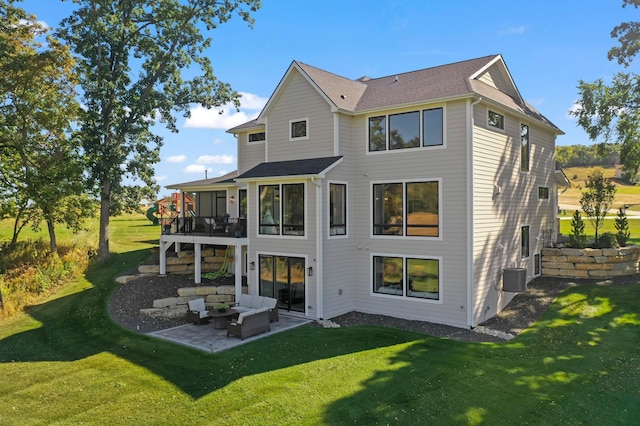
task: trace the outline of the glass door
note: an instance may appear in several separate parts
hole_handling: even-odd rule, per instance
[[[278,308],[298,312],[305,312],[305,258],[265,255],[259,255],[260,268],[259,291],[261,296],[272,297],[278,299]]]

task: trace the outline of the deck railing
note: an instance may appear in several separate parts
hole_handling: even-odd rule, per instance
[[[233,238],[245,238],[247,234],[246,218],[217,217],[205,217],[197,216],[195,217],[187,217],[161,218],[162,234],[194,235],[215,236]]]

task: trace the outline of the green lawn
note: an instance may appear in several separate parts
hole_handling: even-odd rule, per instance
[[[222,424],[226,425],[319,424],[634,424],[640,416],[640,284],[613,287],[593,285],[575,287],[564,293],[533,327],[514,340],[499,344],[470,344],[378,327],[331,329],[305,327],[272,336],[219,354],[207,354],[130,332],[113,325],[106,313],[107,299],[116,286],[112,278],[146,258],[159,230],[141,218],[112,221],[114,260],[79,279],[47,302],[30,308],[26,314],[0,321],[0,425],[48,424]]]
[[[630,238],[628,241],[629,244],[640,244],[640,219],[632,218],[628,219],[629,229],[631,233]],[[615,214],[607,216],[613,219],[605,219],[604,224],[599,230],[599,235],[605,232],[616,234],[615,223]],[[562,219],[560,222],[560,233],[567,236],[571,234],[571,219]],[[585,233],[590,241],[594,239],[595,232],[593,227],[587,218],[583,216],[583,220],[585,224]],[[573,215],[573,211],[567,211],[567,215],[562,217],[570,217]]]

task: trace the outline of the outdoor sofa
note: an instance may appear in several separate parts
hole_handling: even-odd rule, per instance
[[[270,331],[270,315],[268,306],[244,312],[239,315],[237,319],[227,322],[227,338],[231,335],[238,336],[243,340],[246,338],[263,332]]]
[[[277,299],[263,296],[242,294],[238,302],[232,308],[241,313],[261,308],[268,308],[270,320],[272,322],[279,321],[279,318],[277,304]]]

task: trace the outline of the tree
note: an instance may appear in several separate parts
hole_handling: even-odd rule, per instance
[[[162,138],[153,133],[153,126],[159,121],[172,131],[177,132],[174,113],[181,112],[188,117],[190,106],[197,103],[209,108],[229,103],[239,106],[239,96],[228,84],[218,81],[214,75],[210,60],[203,53],[212,40],[204,37],[201,28],[210,30],[227,21],[236,13],[252,26],[253,20],[249,14],[260,7],[260,0],[148,0],[130,1],[94,0],[73,0],[80,6],[71,16],[62,22],[60,34],[71,46],[76,58],[85,109],[81,114],[80,133],[84,149],[89,159],[89,177],[100,196],[100,223],[98,257],[103,259],[109,256],[109,216],[118,212],[116,208],[137,207],[140,196],[158,191],[153,178],[153,164],[158,162]],[[141,185],[125,186],[124,178],[140,181]],[[184,80],[183,71],[192,67],[197,69],[189,71],[190,80]]]
[[[604,178],[600,170],[595,170],[588,178],[585,185],[587,189],[582,194],[580,201],[583,210],[587,216],[595,231],[595,242],[598,243],[599,230],[602,226],[607,213],[613,202],[615,195],[616,189],[614,184]]]
[[[619,246],[624,247],[630,235],[629,225],[625,210],[620,206],[614,225],[616,230],[616,239]]]
[[[572,218],[571,225],[571,230],[570,241],[571,247],[576,248],[584,248],[586,241],[586,237],[584,231],[585,226],[583,221],[579,210],[575,210]]]
[[[605,85],[602,78],[590,83],[580,80],[578,87],[580,98],[577,103],[577,107],[570,113],[578,118],[578,123],[588,134],[591,140],[599,142],[618,142],[621,146],[620,158],[625,174],[635,176],[640,168],[640,118],[638,109],[640,105],[640,76],[632,73],[618,73],[613,79],[611,85]],[[612,30],[611,36],[618,39],[620,45],[612,48],[608,53],[609,60],[617,59],[618,63],[628,67],[640,48],[640,22],[623,22]],[[630,5],[637,9],[640,4],[640,0],[623,0],[623,7]]]
[[[14,217],[12,244],[16,243],[20,231],[29,223],[36,229],[43,220],[47,223],[52,253],[57,251],[55,223],[63,223],[77,231],[80,227],[84,218],[91,214],[91,201],[83,194],[85,185],[83,177],[84,165],[77,141],[68,138],[72,121],[77,115],[79,108],[74,89],[76,82],[72,70],[73,62],[69,50],[56,39],[50,36],[46,40],[46,46],[36,40],[46,35],[47,30],[36,21],[35,17],[8,3],[0,6],[0,50],[0,72],[3,77],[0,83],[0,191],[2,198],[0,213]],[[81,206],[71,215],[64,211],[64,205]]]

